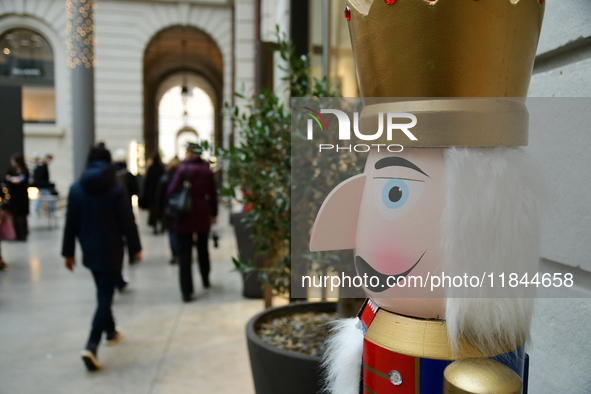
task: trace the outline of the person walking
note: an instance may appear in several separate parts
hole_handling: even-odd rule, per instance
[[[178,256],[178,249],[176,245],[176,237],[174,233],[171,229],[171,218],[166,213],[166,208],[168,204],[167,191],[169,185],[174,175],[181,163],[181,162],[176,156],[166,165],[164,174],[160,178],[157,186],[154,204],[155,211],[155,215],[159,217],[162,223],[162,227],[163,231],[168,231],[169,235],[169,242],[171,254],[170,264],[178,264],[179,257]]]
[[[98,146],[91,149],[88,157],[87,166],[80,178],[70,189],[68,200],[68,206],[63,238],[62,255],[65,260],[65,267],[72,272],[75,265],[75,243],[77,238],[80,243],[83,256],[83,264],[92,272],[97,292],[97,307],[93,320],[89,338],[81,356],[87,370],[92,371],[100,369],[97,354],[103,332],[106,333],[107,345],[115,345],[123,336],[116,328],[111,307],[116,284],[121,273],[124,255],[124,245],[127,245],[130,263],[140,262],[143,256],[139,235],[131,205],[121,183],[116,181],[115,169],[111,163],[111,153],[103,146]]]
[[[17,241],[27,241],[28,229],[27,217],[29,213],[29,198],[28,194],[29,178],[29,171],[26,165],[22,154],[18,153],[10,158],[11,165],[6,174],[5,179],[10,197],[9,201],[6,208],[10,214],[16,233]]]
[[[164,232],[164,226],[160,212],[156,203],[157,197],[157,191],[160,179],[165,172],[165,168],[158,152],[157,152],[152,155],[151,165],[147,168],[146,178],[143,189],[141,198],[139,200],[140,208],[149,210],[148,224],[153,228],[153,234],[157,234],[160,232]]]
[[[199,144],[189,143],[187,147],[186,158],[175,173],[167,191],[168,199],[180,189],[183,183],[188,180],[191,184],[192,210],[190,214],[173,219],[172,230],[176,239],[176,245],[179,256],[179,277],[183,302],[189,302],[195,299],[191,264],[194,233],[197,237],[197,250],[199,265],[203,285],[206,289],[210,287],[209,275],[210,271],[210,263],[208,247],[208,238],[211,225],[215,223],[218,212],[217,191],[213,174],[209,167],[208,163],[201,159],[202,148]]]
[[[114,151],[113,160],[113,166],[115,169],[116,177],[117,181],[121,183],[131,205],[133,196],[137,196],[139,193],[139,187],[136,176],[129,172],[127,166],[127,157],[124,149],[118,149]],[[129,281],[123,276],[123,269],[120,273],[116,286],[117,290],[122,294],[128,291]],[[101,146],[105,146],[103,142]]]

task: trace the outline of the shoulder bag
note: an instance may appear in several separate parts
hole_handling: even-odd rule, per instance
[[[167,205],[166,212],[168,216],[174,219],[189,215],[192,211],[192,185],[189,179],[189,168],[188,164],[185,168],[185,178],[183,183],[181,189],[172,195],[169,200]]]

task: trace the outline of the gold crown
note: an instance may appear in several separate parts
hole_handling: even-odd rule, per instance
[[[380,0],[349,0],[350,31],[361,94],[364,97],[524,97],[527,93],[543,16],[544,0]]]

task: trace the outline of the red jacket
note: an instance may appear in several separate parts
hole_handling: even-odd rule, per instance
[[[198,157],[194,157],[187,160],[177,169],[167,190],[167,197],[169,198],[182,187],[182,185],[186,178],[192,183],[192,213],[174,220],[172,226],[172,230],[177,233],[201,233],[210,231],[211,219],[217,216],[218,212],[218,200],[216,187],[214,177],[207,163]]]

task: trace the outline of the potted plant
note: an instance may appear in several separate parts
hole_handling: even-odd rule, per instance
[[[255,257],[264,263],[259,275],[265,284],[265,305],[270,307],[272,294],[288,294],[290,299],[292,266],[292,258],[298,259],[298,267],[311,267],[309,261],[315,261],[316,268],[336,262],[334,256],[311,255],[300,241],[295,249],[292,243],[292,193],[311,192],[322,194],[323,190],[317,190],[318,186],[327,180],[311,179],[303,184],[294,185],[291,178],[292,154],[291,113],[277,94],[264,90],[245,111],[225,105],[238,134],[238,144],[219,151],[218,155],[224,163],[227,184],[222,190],[222,195],[228,198],[237,199],[250,208],[241,221],[250,229],[256,252]],[[287,338],[286,342],[292,344],[283,348],[270,344],[280,333],[282,324],[299,319],[293,316],[302,313],[309,316],[311,323],[302,321],[286,330],[297,335],[306,326],[311,326],[321,338],[318,342],[322,342],[328,328],[316,319],[323,320],[317,313],[332,313],[329,318],[333,319],[337,303],[317,302],[313,303],[291,303],[287,306],[269,309],[251,319],[247,326],[248,345],[257,394],[318,392],[321,388],[319,346],[315,346],[308,354],[293,353],[294,343],[307,338],[310,334],[300,334],[298,338]],[[329,87],[328,80],[310,80],[308,59],[294,55],[293,46],[278,34],[278,46],[281,57],[287,65],[286,70],[289,91],[292,97],[327,97],[337,95]],[[295,221],[305,228],[310,229],[317,211],[309,209],[305,215],[301,215]],[[251,272],[255,269],[248,261],[234,259],[237,268],[245,272]],[[330,188],[340,181],[339,176],[332,174],[334,184],[325,187]],[[262,338],[261,330],[267,330],[267,338]],[[307,237],[308,230],[304,230],[300,237]],[[342,174],[343,179],[351,173]]]
[[[264,266],[264,261],[261,256],[256,254],[255,245],[252,235],[251,227],[247,221],[248,214],[249,210],[244,210],[243,212],[230,214],[230,220],[234,229],[239,256],[232,259],[236,267],[249,267],[241,269],[243,280],[243,296],[249,298],[263,298],[263,283],[260,277],[260,271]]]

